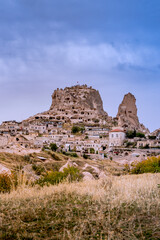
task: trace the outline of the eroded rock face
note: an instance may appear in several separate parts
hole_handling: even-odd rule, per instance
[[[50,110],[58,109],[62,111],[66,109],[70,110],[70,111],[74,112],[73,109],[82,110],[82,111],[86,109],[90,110],[94,110],[99,114],[104,115],[108,115],[104,112],[103,108],[103,104],[99,93],[97,90],[90,88],[85,85],[81,86],[77,85],[78,86],[69,87],[71,88],[67,87],[64,89],[59,89],[55,90],[52,96],[52,102]]]
[[[126,129],[133,129],[144,132],[148,133],[148,129],[145,128],[144,125],[140,124],[137,114],[136,98],[135,98],[133,94],[129,93],[125,95],[122,102],[119,106],[118,112],[117,115],[118,121],[118,125]]]
[[[58,89],[53,92],[52,97],[52,103],[50,109],[44,113],[38,114],[29,119],[30,120],[37,119],[39,116],[39,119],[45,119],[43,118],[49,119],[55,121],[61,121],[65,123],[69,123],[68,122],[72,124],[77,123],[83,123],[84,125],[91,124],[99,124],[104,125],[113,119],[107,116],[109,115],[103,110],[103,103],[101,98],[99,92],[91,87],[89,87],[86,85],[78,85],[71,87],[67,87],[63,89]]]
[[[123,100],[119,107],[117,116],[118,120],[118,122],[119,126],[128,125],[128,126],[132,126],[134,128],[139,128],[140,122],[139,124],[139,120],[137,114],[136,100],[134,96],[130,93],[129,93],[125,95]]]
[[[64,89],[59,89],[55,90],[52,96],[52,103],[50,109],[50,113],[55,114],[59,114],[60,118],[68,120],[69,119],[73,122],[86,122],[86,123],[90,122],[95,122],[99,120],[98,117],[101,116],[101,118],[107,119],[108,115],[103,109],[103,104],[99,93],[97,90],[90,88],[85,85],[81,86],[77,85],[78,86],[68,87]]]

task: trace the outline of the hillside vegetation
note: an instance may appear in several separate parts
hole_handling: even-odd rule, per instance
[[[160,172],[160,156],[156,157],[150,157],[145,160],[144,160],[140,162],[135,162],[132,167],[131,172],[131,173],[135,174],[150,173],[156,173]]]
[[[37,240],[42,239],[58,239],[62,240],[73,239],[81,240],[94,239],[114,239],[118,240],[125,239],[149,239],[151,240],[160,239],[160,188],[157,187],[160,182],[160,174],[149,174],[122,176],[111,176],[104,180],[95,180],[83,182],[67,183],[62,183],[58,185],[40,188],[39,186],[33,187],[21,187],[9,194],[0,194],[0,239],[33,239]]]
[[[0,164],[1,164],[10,169],[13,171],[17,171],[22,170],[24,166],[29,165],[29,164],[34,166],[35,167],[32,167],[36,169],[35,165],[37,166],[41,166],[46,171],[55,170],[53,171],[58,171],[69,159],[73,162],[77,164],[78,169],[81,171],[85,165],[85,164],[89,164],[89,165],[98,167],[99,169],[104,171],[110,174],[116,175],[120,175],[125,173],[124,170],[126,169],[119,164],[115,162],[108,159],[102,160],[95,160],[85,159],[81,157],[75,157],[64,155],[64,154],[51,151],[41,151],[43,152],[29,154],[25,156],[15,154],[5,153],[0,153]],[[38,157],[42,157],[46,160],[42,160]],[[88,172],[91,169],[87,169]]]

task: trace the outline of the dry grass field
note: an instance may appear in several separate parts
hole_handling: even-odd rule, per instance
[[[83,182],[67,183],[63,183],[56,186],[42,187],[30,187],[22,186],[9,194],[0,194],[0,239],[22,239],[31,240],[48,239],[66,240],[70,239],[74,240],[101,239],[111,240],[112,239],[119,240],[123,239],[125,240],[148,239],[152,240],[156,239],[160,239],[160,188],[157,187],[160,182],[160,173],[155,174],[130,175],[122,176],[110,176],[105,180],[95,180]]]

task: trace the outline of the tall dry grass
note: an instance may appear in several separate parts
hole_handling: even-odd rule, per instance
[[[9,194],[0,194],[0,206],[1,210],[0,217],[1,230],[0,235],[2,239],[35,239],[124,239],[160,239],[160,189],[157,187],[160,182],[160,174],[145,174],[141,175],[132,175],[116,177],[112,176],[105,180],[100,180],[72,183],[64,183],[57,186],[43,187],[28,187],[24,185]]]

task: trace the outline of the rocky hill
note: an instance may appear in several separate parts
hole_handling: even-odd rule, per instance
[[[122,102],[119,106],[117,116],[118,121],[118,125],[126,129],[134,130],[133,129],[147,133],[150,131],[146,128],[145,128],[143,124],[140,124],[137,114],[137,112],[136,99],[134,95],[130,93],[129,93],[125,95]]]
[[[67,87],[63,89],[58,89],[53,92],[52,97],[52,103],[50,109],[47,111],[36,115],[28,119],[27,121],[41,120],[60,121],[64,123],[79,124],[90,125],[99,124],[103,125],[107,124],[111,122],[112,118],[108,116],[108,114],[104,111],[103,107],[103,103],[100,95],[98,91],[86,85],[78,85],[71,87]]]
[[[135,129],[145,133],[149,133],[149,129],[145,128],[143,124],[140,124],[137,114],[136,100],[134,96],[130,93],[126,94],[121,104],[120,104],[116,118],[109,117],[107,113],[103,110],[103,103],[100,95],[98,91],[86,85],[75,85],[77,86],[67,87],[63,89],[58,89],[53,92],[52,97],[52,101],[51,106],[49,110],[45,112],[36,114],[23,122],[27,122],[52,122],[59,123],[57,122],[73,124],[93,125],[100,126],[104,125],[109,127],[118,126],[131,130]]]

